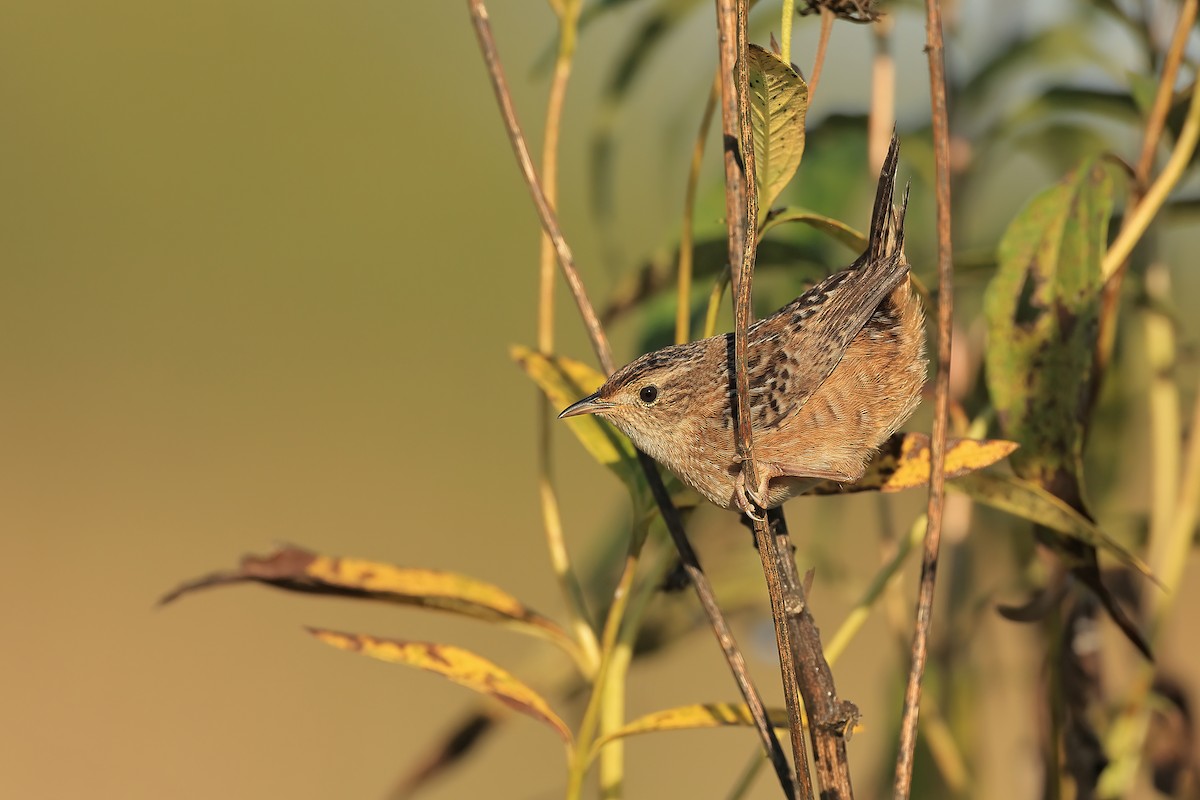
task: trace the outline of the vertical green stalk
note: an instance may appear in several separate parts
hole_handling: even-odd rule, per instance
[[[707,101],[694,145],[685,192],[684,208],[678,258],[678,281],[675,343],[684,343],[690,340],[691,292],[694,256],[693,242],[694,234],[694,207],[705,146],[720,90],[720,80],[719,75],[714,78],[713,86]]]
[[[613,600],[606,617],[600,641],[598,670],[592,682],[592,690],[576,737],[568,772],[567,800],[578,800],[582,796],[583,784],[590,765],[591,752],[601,725],[601,714],[612,680],[624,681],[624,671],[619,669],[615,678],[611,676],[620,632],[630,601],[633,584],[641,552],[647,535],[649,523],[645,513],[639,508],[635,513],[637,518],[623,569],[613,593]],[[611,760],[606,766],[606,776],[619,787],[622,768]],[[614,721],[611,707],[607,716],[608,723]],[[623,688],[619,693],[623,705]]]
[[[547,399],[539,393],[538,406],[538,486],[544,531],[553,568],[566,603],[569,626],[593,672],[598,661],[598,646],[582,590],[571,564],[565,541],[552,467],[552,435],[553,411]],[[554,207],[557,201],[558,155],[562,112],[576,44],[580,0],[559,0],[551,4],[559,18],[559,42],[547,106],[541,167],[543,187],[549,206]],[[552,353],[554,349],[554,291],[556,268],[556,254],[550,236],[542,234],[539,264],[537,346],[542,353]]]
[[[795,16],[795,4],[794,0],[783,0],[782,4],[781,23],[781,55],[786,63],[791,63],[791,38],[793,21]]]

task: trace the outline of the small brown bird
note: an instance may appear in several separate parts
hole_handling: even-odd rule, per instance
[[[861,476],[872,453],[913,413],[925,378],[923,312],[908,279],[909,265],[903,252],[903,225],[908,191],[898,212],[892,205],[899,144],[894,136],[879,181],[866,252],[845,270],[833,274],[772,315],[752,325],[748,333],[748,367],[757,486],[747,486],[736,448],[734,344],[733,333],[670,347],[646,354],[614,373],[598,391],[564,409],[559,418],[594,413],[611,422],[639,447],[719,506],[755,514],[755,507],[774,508],[823,479],[852,483]]]

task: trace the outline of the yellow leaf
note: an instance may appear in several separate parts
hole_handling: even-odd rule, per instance
[[[362,559],[324,556],[293,546],[287,546],[265,556],[245,556],[237,570],[214,573],[183,585],[160,600],[163,605],[196,590],[253,581],[289,591],[351,597],[396,603],[449,612],[503,625],[553,641],[574,657],[578,656],[576,644],[555,622],[531,609],[497,586],[457,573],[417,568],[408,568]]]
[[[810,491],[814,494],[832,494],[877,491],[889,493],[927,485],[931,469],[931,456],[929,436],[919,433],[898,433],[885,442],[858,481],[852,484],[841,484],[829,481],[820,482]],[[947,443],[945,469],[946,479],[956,479],[1000,461],[1019,447],[1015,442],[1001,440],[949,439]]]
[[[572,741],[571,733],[565,724],[540,695],[507,672],[488,660],[468,650],[445,644],[382,639],[366,635],[345,633],[309,627],[309,632],[322,641],[336,648],[365,655],[386,662],[410,666],[438,674],[472,690],[496,699],[515,710],[547,724],[568,744]]]
[[[805,118],[808,102],[808,86],[790,65],[778,56],[752,43],[747,49],[747,60],[755,166],[760,208],[767,210],[794,175],[802,158],[805,142]]]
[[[1072,536],[1109,553],[1125,564],[1158,583],[1146,563],[1065,502],[1035,483],[1010,475],[1000,475],[992,473],[975,473],[949,485],[965,493],[977,501],[1067,535]]]

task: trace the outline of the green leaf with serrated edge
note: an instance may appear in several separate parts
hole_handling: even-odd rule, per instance
[[[323,642],[339,649],[362,654],[385,662],[410,666],[437,674],[479,693],[492,697],[510,708],[547,724],[569,745],[572,740],[570,729],[539,694],[506,671],[488,660],[466,649],[439,643],[383,639],[361,634],[353,634],[309,627],[310,634]]]
[[[976,472],[947,483],[947,487],[964,493],[981,503],[1080,540],[1109,554],[1157,583],[1147,564],[1107,534],[1097,525],[1065,502],[1036,484],[1018,477],[991,472]]]
[[[767,210],[795,174],[803,154],[805,139],[804,125],[808,102],[808,86],[790,65],[778,56],[752,43],[747,49],[747,59],[756,180],[759,192],[759,207]]]
[[[801,209],[788,207],[769,213],[760,229],[760,238],[774,228],[789,223],[805,224],[845,245],[858,254],[867,248],[867,239],[865,235],[848,225],[838,220],[819,214]]]
[[[595,757],[603,746],[617,739],[640,734],[664,731],[704,729],[733,726],[753,727],[755,723],[746,704],[713,703],[683,706],[664,710],[645,715],[598,739],[593,748],[591,758]],[[767,708],[768,719],[775,728],[785,729],[790,726],[786,710],[779,708]]]
[[[997,272],[986,292],[984,307],[990,339],[986,355],[988,388],[1004,434],[1023,446],[1009,458],[1016,475],[1035,482],[1077,510],[1083,509],[1082,453],[1094,377],[1093,364],[1103,285],[1100,265],[1106,246],[1107,227],[1113,206],[1113,181],[1098,160],[1089,160],[1056,185],[1037,196],[1010,225],[999,246]]]

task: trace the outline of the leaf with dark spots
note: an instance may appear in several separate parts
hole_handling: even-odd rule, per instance
[[[448,644],[384,639],[365,635],[310,628],[309,632],[318,639],[336,648],[362,654],[386,662],[411,666],[443,676],[454,682],[499,701],[510,708],[540,721],[553,728],[564,742],[571,743],[572,735],[566,725],[539,694],[492,662],[468,650]]]
[[[550,640],[575,657],[576,645],[555,622],[531,609],[497,586],[457,573],[417,568],[408,568],[361,559],[324,556],[291,545],[264,556],[246,555],[237,569],[217,572],[179,586],[160,600],[161,606],[198,590],[254,582],[289,591],[373,600],[448,612],[506,626]]]
[[[1113,201],[1112,179],[1098,160],[1089,160],[1053,187],[1036,197],[1012,222],[999,247],[999,266],[984,299],[991,343],[987,351],[987,384],[1005,435],[1023,446],[1011,459],[1016,474],[1040,484],[1076,508],[1083,511],[1082,456],[1093,380],[1093,363],[1103,283],[1100,266],[1105,249]]]
[[[921,433],[897,433],[883,444],[860,479],[852,484],[842,484],[831,481],[822,481],[811,488],[810,493],[820,495],[877,491],[888,493],[928,485],[931,460],[929,437]],[[945,469],[946,479],[955,479],[996,463],[1012,453],[1017,447],[1016,443],[1000,440],[950,439],[947,443]]]

